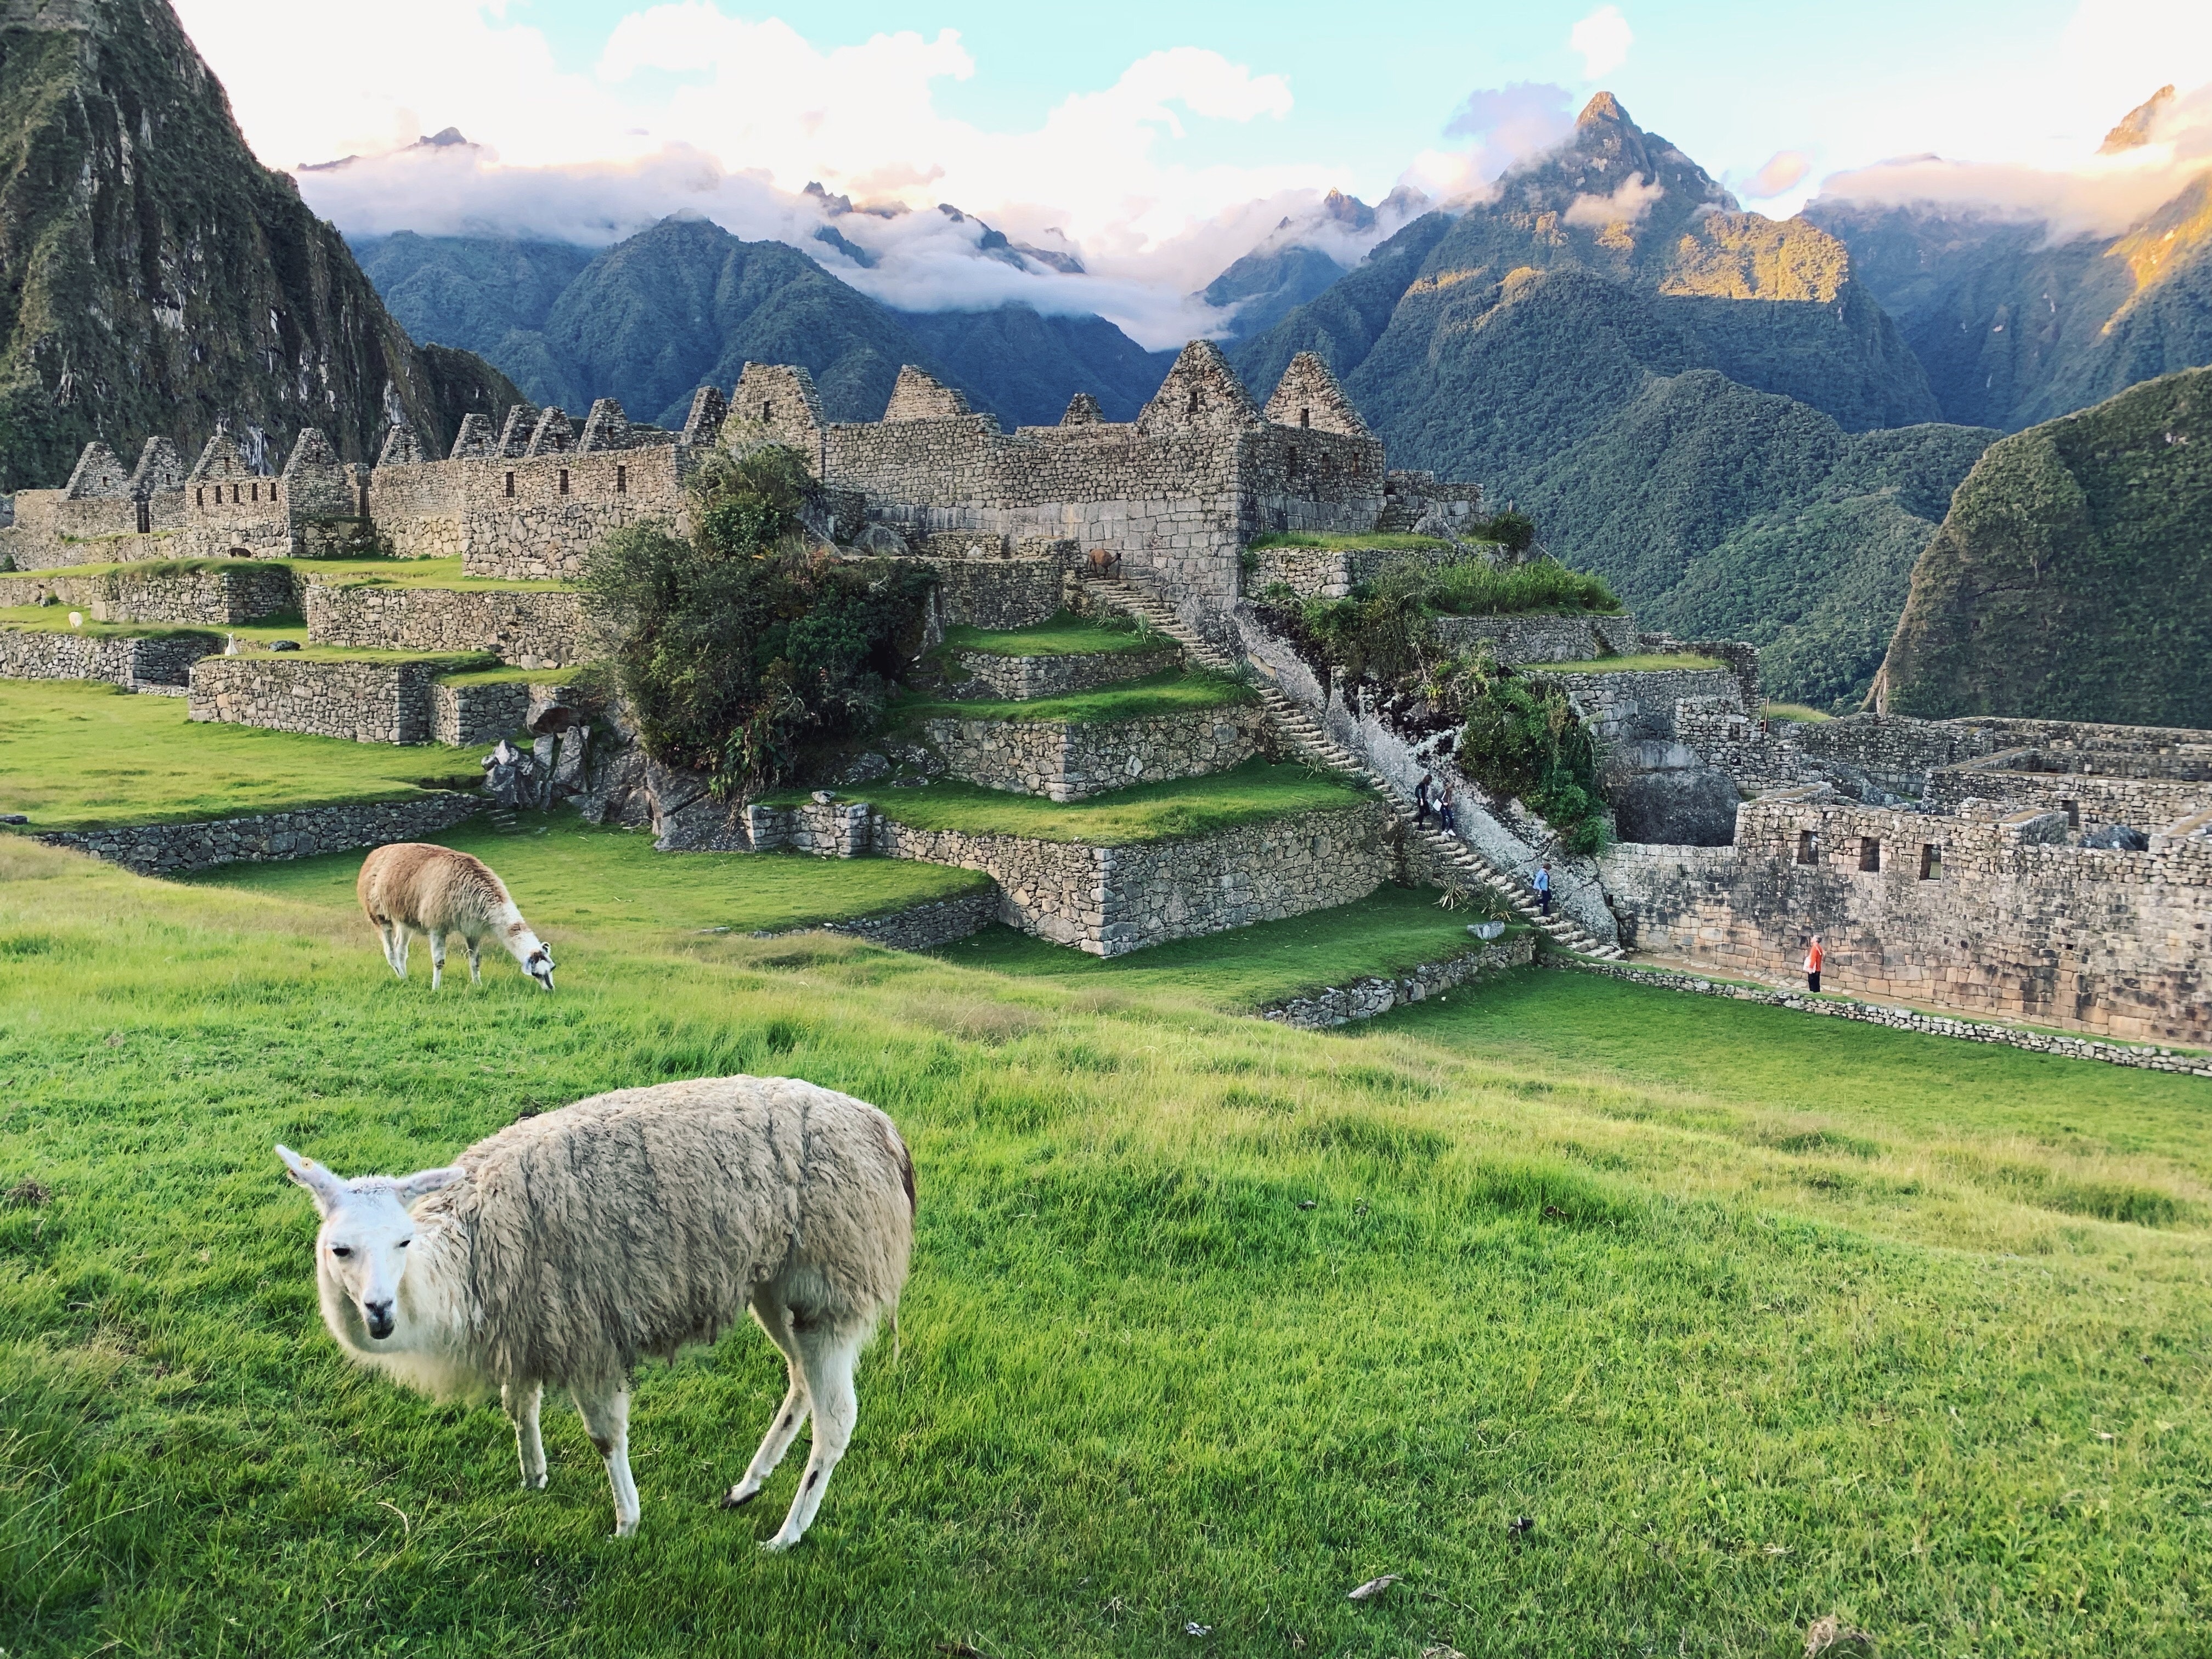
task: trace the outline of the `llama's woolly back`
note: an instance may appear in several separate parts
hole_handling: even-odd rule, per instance
[[[485,1371],[496,1380],[624,1376],[637,1359],[705,1340],[742,1316],[757,1285],[799,1262],[804,1291],[821,1303],[795,1311],[842,1324],[872,1322],[895,1303],[911,1246],[910,1176],[895,1127],[873,1107],[803,1081],[733,1077],[614,1091],[516,1123],[472,1147],[459,1160],[469,1180],[424,1200],[417,1218],[447,1214],[467,1231],[471,1316]]]

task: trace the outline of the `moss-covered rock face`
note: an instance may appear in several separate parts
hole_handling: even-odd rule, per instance
[[[167,435],[190,456],[223,416],[247,443],[264,442],[276,465],[301,426],[319,426],[347,459],[373,459],[387,419],[399,413],[442,452],[462,414],[517,399],[506,378],[466,353],[444,352],[430,362],[388,315],[335,229],[310,213],[289,179],[260,167],[236,127],[222,88],[195,51],[165,0],[75,0],[0,15],[0,490],[59,483],[85,442],[98,435],[131,456],[146,436]]]
[[[1881,672],[1888,711],[1930,717],[2001,714],[2200,727],[2212,725],[2212,679],[2203,670],[2212,640],[2212,373],[2197,368],[2147,382],[2081,414],[2036,427],[1991,446],[1967,477],[1914,572],[1909,599]]]

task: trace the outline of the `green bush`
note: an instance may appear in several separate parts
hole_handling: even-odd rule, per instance
[[[1617,612],[1620,604],[1603,579],[1595,574],[1571,569],[1548,556],[1517,567],[1500,568],[1474,561],[1438,568],[1429,579],[1424,596],[1434,611],[1455,615],[1512,614],[1543,611]]]
[[[1532,544],[1534,538],[1534,523],[1529,516],[1510,510],[1493,516],[1486,521],[1480,532],[1484,539],[1498,543],[1516,552],[1524,550]]]
[[[1457,759],[1463,772],[1499,797],[1517,797],[1552,824],[1566,852],[1593,854],[1604,846],[1608,833],[1594,744],[1588,728],[1576,715],[1563,688],[1549,680],[1506,674],[1485,679],[1468,698]]]
[[[877,725],[896,667],[918,650],[927,574],[896,561],[848,561],[805,546],[799,520],[815,487],[796,453],[773,446],[738,459],[711,459],[692,483],[695,538],[686,542],[654,526],[635,526],[606,538],[591,554],[581,586],[619,630],[612,665],[636,717],[646,752],[661,763],[707,773],[719,798],[747,800],[787,776],[803,750],[864,735]]]

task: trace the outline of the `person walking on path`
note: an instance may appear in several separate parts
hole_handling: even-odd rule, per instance
[[[1444,787],[1439,810],[1439,818],[1441,828],[1448,833],[1455,833],[1455,813],[1454,789],[1448,782]]]
[[[1804,965],[1809,994],[1819,994],[1820,988],[1820,978],[1824,957],[1824,953],[1820,936],[1815,933],[1811,939]]]
[[[1547,918],[1550,915],[1552,898],[1552,883],[1548,860],[1542,861],[1534,878],[1534,885],[1540,904],[1540,914]]]
[[[1414,792],[1417,830],[1427,828],[1431,810],[1432,778],[1431,774],[1424,771]]]

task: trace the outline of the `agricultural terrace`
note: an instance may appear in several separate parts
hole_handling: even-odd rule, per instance
[[[1098,963],[994,933],[929,957],[824,934],[751,935],[902,899],[962,873],[885,862],[651,854],[645,838],[523,818],[454,837],[491,860],[562,956],[561,990],[545,996],[501,961],[480,988],[392,979],[352,904],[352,857],[155,883],[14,837],[0,854],[0,1644],[15,1656],[103,1653],[1372,1655],[1795,1654],[1822,1614],[1869,1630],[1885,1655],[2201,1654],[2212,1534],[2209,1128],[2202,1083],[1642,989],[1538,967],[1335,1035],[1284,1030],[1234,1012],[1315,980],[1343,936],[1434,949],[1459,919],[1386,889],[1355,929],[1321,914]],[[489,1404],[431,1404],[345,1365],[317,1319],[308,1206],[269,1151],[279,1139],[354,1173],[431,1165],[508,1121],[610,1087],[738,1072],[798,1074],[880,1103],[902,1125],[919,1166],[919,1245],[899,1330],[863,1361],[860,1431],[814,1530],[790,1557],[759,1553],[799,1474],[793,1457],[756,1508],[717,1510],[784,1388],[771,1347],[750,1331],[641,1373],[632,1420],[642,1534],[613,1541],[605,1478],[571,1412],[549,1408],[550,1491],[520,1491],[506,1419]]]

